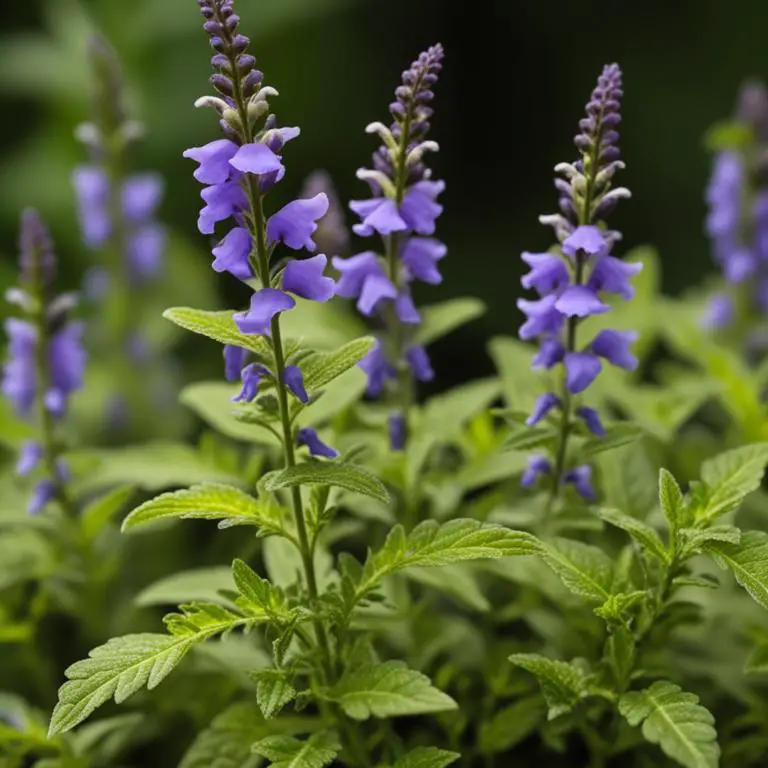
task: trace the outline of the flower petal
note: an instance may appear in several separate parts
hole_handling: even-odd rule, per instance
[[[579,252],[589,255],[595,255],[604,253],[608,247],[603,234],[598,227],[591,225],[577,227],[574,231],[562,244],[562,249],[565,254],[571,257],[575,257]]]
[[[557,299],[554,305],[558,311],[569,317],[586,317],[610,312],[610,306],[601,301],[593,289],[582,285],[574,285],[568,287]]]
[[[234,319],[236,324],[242,333],[260,335],[270,335],[272,319],[279,313],[292,309],[295,305],[294,299],[282,291],[271,288],[265,288],[253,294],[249,310],[244,313],[235,314]]]
[[[338,451],[325,444],[319,437],[315,429],[309,427],[298,430],[297,443],[300,446],[306,446],[309,450],[311,455],[332,459],[339,457]]]
[[[631,371],[637,368],[638,360],[629,350],[630,345],[638,339],[638,333],[630,331],[624,332],[613,330],[603,330],[598,333],[590,346],[594,354],[604,358],[614,365]]]
[[[554,409],[562,405],[560,398],[553,393],[543,393],[537,400],[534,406],[533,412],[530,417],[526,420],[526,425],[533,426],[537,424],[544,418]]]
[[[595,379],[600,372],[602,368],[600,361],[595,355],[589,352],[575,352],[573,353],[567,353],[564,358],[564,363],[566,370],[566,387],[573,394],[577,394],[585,390]]]
[[[437,268],[437,263],[447,255],[447,247],[441,242],[432,238],[413,237],[408,239],[402,247],[400,254],[401,260],[412,277],[429,284],[438,284],[442,282],[442,277]]]
[[[249,173],[257,175],[272,173],[278,173],[284,169],[281,158],[263,143],[257,142],[244,145],[239,148],[229,161],[231,167],[243,173]]]
[[[290,365],[286,367],[284,374],[285,385],[302,403],[307,404],[310,398],[305,388],[302,371],[296,365]]]
[[[214,258],[212,266],[216,272],[228,272],[235,277],[242,280],[246,280],[253,277],[253,272],[249,259],[252,249],[252,239],[250,234],[244,227],[234,227],[212,251]]]
[[[227,139],[220,139],[209,143],[204,146],[188,149],[182,155],[199,163],[199,167],[193,174],[196,180],[204,184],[221,184],[229,178],[232,172],[230,161],[238,152],[238,146],[233,142]]]
[[[323,193],[319,193],[315,197],[304,200],[300,199],[290,202],[268,220],[267,225],[267,236],[271,242],[282,242],[289,247],[295,250],[306,249],[313,252],[316,246],[311,236],[319,229],[317,222],[327,213],[329,205],[328,197]]]

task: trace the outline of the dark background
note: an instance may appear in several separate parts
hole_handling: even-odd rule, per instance
[[[625,234],[621,252],[645,243],[657,246],[662,257],[664,290],[676,294],[713,269],[702,229],[703,198],[710,162],[701,138],[711,122],[728,117],[741,79],[765,74],[768,4],[763,0],[626,0],[620,3],[583,0],[239,0],[239,12],[268,81],[282,92],[272,103],[283,125],[301,125],[303,136],[286,151],[287,176],[275,197],[296,195],[305,176],[318,166],[331,171],[343,200],[366,194],[354,171],[368,161],[376,139],[363,133],[370,120],[387,120],[387,106],[402,69],[426,46],[441,40],[447,52],[444,76],[437,88],[434,136],[443,150],[431,159],[437,176],[448,181],[439,233],[450,247],[441,287],[424,286],[416,298],[424,303],[469,293],[483,298],[491,309],[486,318],[436,346],[436,363],[444,382],[476,376],[490,367],[483,349],[489,335],[516,331],[521,250],[545,250],[551,243],[551,232],[537,223],[537,215],[554,211],[553,165],[575,159],[571,139],[602,64],[618,60],[626,73],[621,145],[627,168],[617,179],[634,193],[615,213],[611,223]],[[161,216],[188,244],[188,259],[207,260],[206,242],[195,230],[199,186],[191,178],[192,164],[180,156],[184,149],[218,137],[212,113],[192,109],[193,99],[207,92],[209,50],[194,0],[2,0],[0,65],[0,285],[12,281],[16,218],[24,205],[38,206],[53,227],[68,284],[76,285],[92,257],[79,246],[69,175],[84,153],[73,137],[74,127],[89,116],[89,89],[84,47],[91,29],[101,30],[122,58],[134,113],[146,124],[148,135],[133,159],[134,168],[159,170],[169,187]],[[226,304],[240,301],[230,279],[210,274]]]

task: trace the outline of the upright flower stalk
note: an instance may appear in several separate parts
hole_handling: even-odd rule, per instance
[[[357,299],[357,309],[366,316],[380,316],[386,325],[377,346],[361,364],[368,376],[368,395],[378,397],[386,392],[390,404],[389,429],[391,447],[396,450],[404,449],[408,430],[407,418],[413,399],[413,379],[427,382],[435,376],[425,349],[412,341],[421,319],[411,296],[410,285],[415,279],[434,285],[442,281],[437,264],[447,254],[446,246],[431,236],[435,233],[436,221],[443,209],[436,199],[445,189],[445,182],[433,180],[424,160],[425,152],[438,150],[438,144],[426,139],[433,111],[429,105],[434,97],[432,89],[442,68],[443,48],[438,44],[423,52],[403,75],[390,110],[394,123],[390,128],[379,122],[368,125],[367,132],[380,135],[382,145],[373,156],[373,169],[360,169],[357,176],[370,184],[372,199],[351,202],[351,208],[362,220],[352,228],[361,237],[381,236],[383,243],[383,257],[371,249],[347,259],[334,259],[333,264],[341,275],[337,290],[338,295]]]
[[[199,164],[194,177],[206,187],[201,194],[205,203],[197,225],[203,234],[213,234],[217,224],[232,219],[235,224],[213,249],[213,270],[229,273],[255,289],[248,310],[233,317],[241,333],[262,336],[272,354],[248,364],[248,351],[232,345],[225,348],[225,372],[227,379],[243,381],[237,402],[255,402],[264,387],[275,386],[278,416],[278,434],[283,446],[285,468],[295,467],[297,448],[306,447],[312,455],[332,459],[339,454],[323,442],[312,427],[293,432],[291,402],[309,403],[301,372],[283,342],[279,315],[295,306],[294,296],[325,303],[334,295],[335,281],[323,274],[328,259],[322,253],[306,259],[271,263],[275,250],[280,243],[295,251],[316,249],[312,238],[329,206],[325,193],[293,201],[268,218],[264,206],[265,196],[286,174],[281,157],[286,143],[299,136],[299,128],[278,128],[267,99],[278,94],[273,87],[265,86],[254,57],[247,52],[250,42],[239,30],[239,19],[230,0],[198,0],[214,54],[211,82],[220,95],[202,97],[197,106],[213,108],[218,114],[224,138],[183,153]],[[317,581],[300,488],[294,485],[291,494],[298,544],[303,562],[308,593],[313,601],[318,597]],[[330,675],[332,663],[325,629],[317,622],[316,636]]]
[[[155,219],[164,191],[162,179],[154,173],[127,174],[127,165],[131,147],[142,134],[142,126],[128,118],[123,102],[123,86],[118,63],[113,53],[102,39],[95,37],[90,40],[89,50],[94,86],[94,104],[93,121],[80,126],[77,135],[88,150],[89,162],[76,168],[72,178],[77,200],[81,235],[84,245],[102,258],[103,263],[91,269],[85,288],[91,299],[100,302],[103,314],[99,347],[107,354],[117,352],[113,363],[120,372],[121,386],[111,406],[112,416],[119,415],[127,403],[131,406],[130,418],[134,423],[143,403],[143,394],[147,388],[138,375],[137,368],[148,363],[148,343],[141,334],[136,321],[147,286],[161,275],[163,267],[167,230]]]
[[[526,488],[534,485],[542,474],[551,477],[549,508],[558,499],[563,484],[571,484],[587,502],[595,499],[590,465],[570,466],[568,442],[574,430],[583,428],[600,437],[606,433],[597,410],[579,403],[579,397],[600,373],[603,360],[632,371],[638,362],[629,349],[637,334],[605,329],[587,340],[580,332],[587,317],[608,313],[611,307],[602,300],[603,294],[617,294],[628,301],[635,294],[629,280],[642,269],[640,264],[627,264],[609,254],[622,235],[606,227],[605,218],[621,198],[629,197],[628,189],[611,186],[615,172],[623,167],[618,148],[622,75],[618,65],[606,65],[592,94],[574,142],[582,157],[573,164],[563,163],[554,169],[563,177],[554,181],[559,194],[560,213],[540,217],[541,222],[552,226],[558,241],[557,248],[545,253],[522,253],[523,260],[532,268],[521,280],[523,287],[538,292],[539,300],[518,300],[518,306],[527,317],[519,332],[521,340],[538,340],[540,346],[533,367],[560,372],[552,389],[540,396],[527,423],[531,427],[546,418],[555,421],[558,435],[554,456],[533,455],[521,481]]]
[[[768,91],[761,82],[748,81],[741,88],[731,131],[731,145],[717,152],[706,196],[708,207],[706,231],[711,241],[714,257],[722,271],[727,286],[712,298],[704,318],[704,325],[711,330],[732,329],[754,331],[756,318],[768,314]]]
[[[53,286],[56,270],[56,259],[46,226],[36,211],[28,209],[22,216],[19,242],[20,258],[20,286],[7,291],[7,299],[18,307],[25,319],[9,318],[4,324],[9,340],[10,359],[3,369],[2,392],[10,401],[19,416],[36,421],[37,437],[22,446],[16,468],[17,473],[22,476],[35,474],[38,478],[28,508],[30,514],[39,514],[49,502],[56,500],[67,514],[75,514],[66,485],[69,472],[61,456],[61,445],[57,433],[57,424],[66,416],[69,396],[82,386],[86,357],[82,344],[83,324],[69,320],[69,314],[76,302],[72,295],[54,296]]]

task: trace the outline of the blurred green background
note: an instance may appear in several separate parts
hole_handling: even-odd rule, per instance
[[[282,93],[273,103],[282,125],[300,125],[303,136],[286,151],[287,177],[274,196],[275,204],[297,194],[306,175],[319,166],[331,172],[344,201],[366,193],[354,170],[367,163],[376,141],[362,130],[371,120],[387,120],[387,106],[402,69],[426,46],[440,40],[447,49],[446,68],[437,92],[434,134],[443,151],[431,161],[448,186],[439,234],[450,246],[443,286],[419,289],[418,301],[429,302],[472,293],[488,302],[490,314],[434,348],[441,386],[482,374],[491,367],[484,350],[489,334],[513,332],[519,323],[513,300],[519,295],[520,251],[547,249],[551,233],[537,223],[538,214],[554,211],[553,165],[573,158],[572,135],[601,65],[617,59],[625,70],[623,153],[628,167],[619,180],[633,191],[633,199],[620,205],[612,221],[626,235],[620,250],[651,242],[661,250],[666,292],[678,292],[713,268],[703,231],[703,193],[710,164],[701,139],[709,123],[728,116],[741,78],[765,74],[766,0],[633,0],[622,3],[552,0],[239,0],[239,10],[266,79]],[[0,28],[0,286],[14,280],[16,221],[23,206],[36,205],[53,226],[67,287],[77,286],[91,257],[79,244],[70,179],[71,169],[85,158],[73,136],[75,126],[89,117],[89,89],[84,42],[95,28],[107,37],[122,59],[134,114],[147,125],[147,137],[134,157],[134,168],[160,171],[169,186],[161,217],[177,234],[188,263],[208,264],[207,241],[195,231],[199,188],[181,151],[218,136],[212,112],[193,110],[193,99],[208,92],[209,50],[194,0],[5,0]],[[175,302],[196,305],[200,278],[186,282],[184,269],[175,271],[167,292]],[[209,277],[223,304],[234,306],[243,298],[233,280],[210,272]],[[207,346],[212,365],[219,361]]]

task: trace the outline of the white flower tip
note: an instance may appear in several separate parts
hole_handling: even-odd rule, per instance
[[[252,101],[256,102],[264,100],[269,97],[276,97],[280,95],[277,90],[271,86],[264,86],[252,97]]]
[[[389,130],[381,121],[376,121],[369,124],[365,127],[365,133],[372,134],[385,132],[389,132]]]
[[[205,96],[198,98],[194,103],[195,108],[213,108],[220,112],[228,108],[228,106],[225,101],[217,97],[211,96]]]

